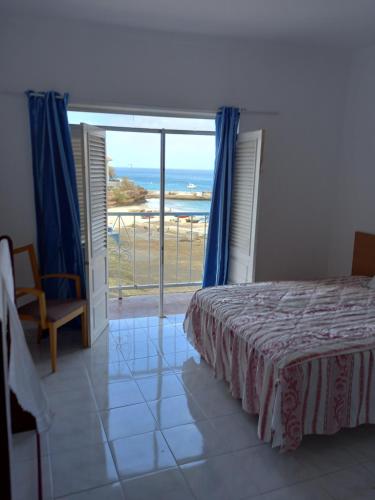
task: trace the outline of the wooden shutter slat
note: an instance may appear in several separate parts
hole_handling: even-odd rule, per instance
[[[85,244],[86,236],[86,205],[85,207],[86,200],[85,191],[84,168],[82,152],[83,152],[83,140],[81,127],[78,125],[71,125],[71,135],[73,154],[75,164],[77,188],[79,209],[80,213],[80,222],[81,240],[82,244]]]
[[[107,248],[107,181],[106,158],[106,148],[105,137],[97,135],[101,132],[93,132],[89,129],[87,133],[87,143],[89,163],[90,199],[91,238],[92,246],[92,252],[102,251],[100,250]]]
[[[259,177],[260,157],[262,142],[262,133],[261,132],[239,134],[236,149],[233,183],[231,215],[230,248],[229,281],[233,283],[240,281],[248,281],[249,277],[245,278],[248,274],[248,270],[251,266],[254,255],[255,226],[256,218]],[[250,274],[254,274],[252,270]]]

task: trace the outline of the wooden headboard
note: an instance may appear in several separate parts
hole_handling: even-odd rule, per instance
[[[369,277],[375,276],[375,235],[361,232],[356,232],[355,235],[353,254],[352,271],[352,275],[371,276]]]

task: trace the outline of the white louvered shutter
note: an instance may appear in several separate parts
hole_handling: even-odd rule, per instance
[[[106,148],[105,131],[91,127],[86,127],[86,135],[88,158],[89,188],[90,192],[90,212],[91,252],[92,256],[99,252],[107,249],[107,182],[106,159]]]
[[[90,340],[92,344],[108,324],[108,267],[107,244],[107,178],[106,155],[106,138],[104,130],[84,124],[77,126],[72,126],[72,136],[73,150],[76,166],[78,195],[81,214],[81,229],[84,243],[86,271],[86,286],[90,317]]]
[[[85,245],[86,239],[86,189],[83,160],[83,151],[82,128],[80,125],[71,125],[71,134],[73,153],[75,162],[78,197],[79,204],[80,218],[81,241],[83,245]]]
[[[241,133],[237,139],[232,198],[229,265],[228,282],[233,283],[250,282],[254,281],[255,263],[255,251],[256,229],[259,183],[262,147],[263,130]]]

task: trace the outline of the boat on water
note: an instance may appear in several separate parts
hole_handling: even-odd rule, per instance
[[[192,183],[188,183],[190,184],[187,184],[187,188],[189,189],[193,189],[197,187],[198,186]]]
[[[201,218],[199,218],[192,216],[194,217],[190,217],[186,218],[186,222],[189,223],[193,223],[195,224],[201,222]]]

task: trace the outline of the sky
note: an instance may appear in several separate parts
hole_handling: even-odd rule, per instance
[[[107,149],[107,155],[110,156],[114,167],[155,168],[160,168],[160,133],[107,131],[106,135]],[[93,125],[104,125],[167,129],[205,131],[215,131],[214,119],[204,119],[131,115],[75,112],[69,111],[68,115],[70,123],[87,123]],[[177,169],[208,170],[214,168],[215,136],[176,134],[166,134],[166,168]]]

